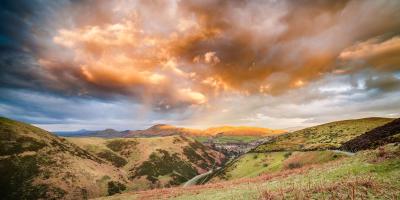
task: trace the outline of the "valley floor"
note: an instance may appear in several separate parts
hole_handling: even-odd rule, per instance
[[[267,173],[257,177],[251,178],[245,178],[229,181],[213,183],[195,186],[170,188],[128,193],[108,197],[98,198],[102,200],[149,199],[180,199],[191,200],[214,199],[212,200],[223,199],[400,199],[400,145],[392,144],[373,150],[361,151],[352,156],[344,157],[340,159],[326,163],[306,166],[299,168],[286,170],[278,172]]]

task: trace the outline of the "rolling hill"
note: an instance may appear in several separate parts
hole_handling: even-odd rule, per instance
[[[366,118],[362,119],[339,121],[308,128],[276,137],[276,139],[261,145],[254,151],[245,154],[229,162],[225,165],[202,178],[198,182],[207,184],[194,186],[139,192],[133,192],[100,199],[104,200],[147,199],[174,199],[178,200],[205,199],[305,199],[398,199],[400,195],[400,148],[398,137],[399,120],[383,118]],[[343,143],[343,146],[356,145],[358,152],[353,153],[337,150]]]
[[[178,135],[139,138],[59,137],[39,128],[23,123],[0,117],[0,171],[2,175],[0,193],[1,197],[7,199],[80,199],[95,198],[108,200],[143,199],[283,199],[398,199],[400,192],[400,147],[398,139],[399,119],[377,118],[368,118],[333,122],[277,136],[254,150],[224,164],[224,156],[189,137]],[[208,184],[183,187],[178,186],[201,173],[207,174],[199,182]],[[331,149],[357,145],[356,154]]]
[[[83,130],[73,131],[66,131],[54,132],[56,135],[64,137],[94,137],[113,138],[123,137],[127,136],[127,133],[123,131],[119,131],[112,129],[107,129],[94,131],[82,129]]]
[[[127,189],[138,190],[160,187],[168,187],[180,184],[199,174],[221,165],[224,159],[224,155],[216,151],[210,149],[193,139],[177,135],[169,136],[145,138],[131,138],[115,139],[93,138],[67,138],[67,140],[99,157],[110,162],[114,166],[119,168],[126,172],[128,178],[131,182]]]
[[[377,127],[381,126],[394,120],[391,118],[365,118],[361,119],[338,121],[324,124],[307,128],[286,134],[278,136],[262,145],[259,146],[253,151],[256,152],[290,151],[307,150],[314,150],[337,149],[344,143]]]
[[[140,138],[120,138],[116,139],[94,138],[64,138],[58,137],[44,130],[28,124],[0,117],[0,173],[2,177],[0,181],[0,199],[84,199],[110,195],[126,190],[139,190],[153,188],[168,187],[181,184],[199,174],[221,165],[224,159],[224,155],[205,146],[193,139],[178,135],[162,137]]]
[[[5,199],[81,199],[102,196],[108,194],[110,185],[123,185],[128,181],[125,177],[124,172],[116,168],[94,155],[67,141],[39,128],[23,123],[4,118],[0,118],[0,174],[2,174],[0,181],[0,197]]]
[[[203,130],[197,129],[182,128],[164,124],[159,124],[151,127],[145,130],[140,130],[131,132],[132,135],[151,136],[153,135],[158,136],[176,135],[175,134],[194,137],[199,136],[259,136],[261,137],[275,135],[284,133],[286,131],[280,130],[276,130],[265,128],[256,127],[238,126],[224,126],[208,128]]]
[[[227,126],[215,127],[202,130],[200,129],[193,129],[180,127],[176,127],[171,125],[163,124],[158,124],[144,130],[133,130],[117,131],[113,129],[109,129],[94,131],[83,130],[72,132],[55,132],[57,135],[67,137],[96,137],[113,138],[124,137],[129,138],[133,137],[137,138],[142,137],[161,137],[166,136],[179,135],[193,137],[220,137],[224,136],[227,137],[231,137],[234,139],[240,139],[240,137],[254,137],[258,138],[268,136],[272,136],[281,134],[285,132],[284,130],[277,130],[265,128],[256,127],[236,126]]]
[[[177,127],[165,124],[159,124],[155,125],[150,127],[150,128],[143,130],[127,131],[128,135],[127,137],[148,137],[163,136],[180,135],[187,136],[192,135],[196,135],[201,133],[201,131],[202,130]]]
[[[278,135],[287,132],[283,130],[277,130],[266,128],[257,127],[241,126],[221,126],[219,127],[214,127],[208,128],[203,131],[203,135],[214,136],[218,135],[227,136],[259,136],[263,137],[268,136]]]

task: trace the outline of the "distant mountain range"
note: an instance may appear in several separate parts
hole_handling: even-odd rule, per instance
[[[99,130],[95,131],[85,129],[76,131],[64,132],[53,132],[59,136],[70,137],[92,137],[115,138],[122,137],[126,138],[135,137],[146,137],[169,136],[173,135],[194,136],[268,136],[277,135],[287,132],[284,130],[277,130],[265,128],[256,127],[240,126],[226,126],[214,127],[202,130],[198,129],[183,128],[165,124],[158,124],[144,130],[131,130],[119,131],[112,129]]]
[[[83,130],[74,131],[70,131],[54,132],[56,135],[66,137],[101,137],[108,138],[121,137],[125,137],[127,136],[125,131],[118,131],[113,129],[95,130],[91,130],[81,129]]]

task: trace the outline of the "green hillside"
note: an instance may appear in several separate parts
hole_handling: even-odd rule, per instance
[[[344,143],[377,127],[381,126],[394,120],[391,118],[364,118],[362,119],[346,120],[333,122],[312,127],[304,129],[283,135],[278,136],[274,139],[264,144],[257,147],[254,152],[289,151],[306,150],[331,149],[338,148]]]
[[[225,167],[217,173],[214,176],[211,180],[211,182],[216,182],[222,180],[232,180],[242,178],[249,178],[258,176],[263,174],[282,171],[290,169],[298,168],[310,165],[316,164],[320,164],[331,161],[339,159],[346,156],[345,154],[339,152],[335,152],[326,150],[326,151],[293,152],[284,151],[280,152],[258,153],[248,153],[241,156]]]

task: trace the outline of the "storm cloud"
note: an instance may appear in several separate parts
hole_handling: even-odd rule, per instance
[[[214,110],[229,110],[219,104],[232,97],[259,99],[240,111],[241,115],[254,115],[254,110],[268,106],[281,107],[271,102],[282,102],[283,98],[296,94],[297,105],[325,99],[327,95],[337,98],[350,93],[331,94],[319,89],[325,87],[319,83],[330,79],[339,80],[344,76],[352,92],[363,94],[365,99],[394,94],[399,91],[400,51],[400,2],[395,0],[377,1],[360,1],[354,0],[336,1],[320,0],[316,1],[302,0],[267,1],[223,0],[147,1],[143,0],[121,1],[111,0],[59,1],[4,1],[0,3],[2,26],[0,30],[0,86],[3,91],[15,90],[54,95],[59,97],[103,102],[124,101],[145,107],[156,113],[182,112],[195,113],[193,118],[199,118]],[[291,118],[311,117],[303,112]],[[226,118],[225,114],[220,112],[221,124]],[[193,122],[187,113],[187,123]],[[8,104],[14,99],[9,95]],[[347,98],[349,104],[354,100]]]

